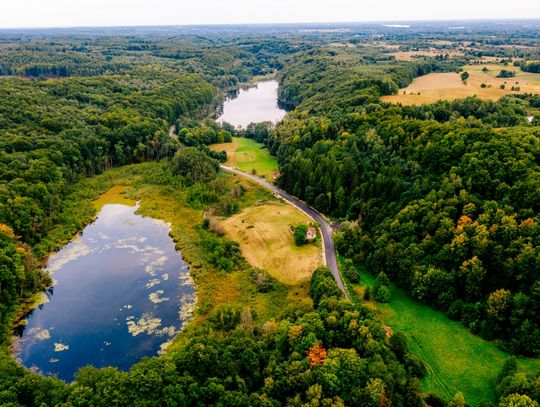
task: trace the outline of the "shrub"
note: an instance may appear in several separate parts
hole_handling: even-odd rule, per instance
[[[407,353],[408,353],[408,349],[406,337],[402,332],[397,332],[389,338],[389,343],[391,348],[399,359],[402,360]]]
[[[382,272],[377,275],[373,289],[373,296],[376,301],[381,302],[389,302],[391,297],[390,290],[389,291],[390,280],[384,272]]]
[[[360,282],[360,276],[357,269],[356,268],[353,263],[352,260],[348,259],[344,261],[344,275],[347,280],[351,283],[355,284]]]
[[[463,301],[458,299],[459,300],[454,301],[449,308],[447,314],[448,318],[452,320],[457,321],[461,320],[464,302]]]
[[[252,281],[256,286],[258,292],[265,293],[271,291],[275,288],[275,281],[268,273],[264,271],[259,269],[253,268],[250,273],[251,273]]]
[[[502,78],[506,78],[515,77],[515,71],[511,71],[504,69],[502,70],[501,70],[497,76],[497,77]]]
[[[232,330],[240,322],[241,316],[241,312],[238,308],[228,305],[222,305],[210,313],[209,320],[216,329],[225,330]]]
[[[297,246],[301,246],[305,244],[306,240],[307,226],[303,225],[298,225],[295,229],[293,233],[294,238]]]
[[[375,300],[382,303],[387,303],[390,301],[391,297],[390,291],[388,287],[382,284],[374,295]]]
[[[404,358],[404,362],[411,376],[414,376],[420,378],[424,377],[426,375],[427,371],[425,366],[421,359],[416,355],[411,353],[407,353]]]

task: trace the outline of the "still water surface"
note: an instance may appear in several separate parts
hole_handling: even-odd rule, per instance
[[[223,122],[227,122],[236,127],[246,128],[248,124],[269,121],[276,123],[282,120],[287,112],[278,106],[278,82],[274,80],[268,81],[260,82],[254,87],[247,89],[242,89],[232,95],[225,101],[222,109],[222,113],[217,120],[219,123]]]
[[[114,204],[103,206],[95,222],[86,227],[80,237],[50,257],[47,267],[56,283],[47,293],[42,304],[27,317],[27,325],[16,343],[17,357],[23,365],[43,374],[56,374],[59,378],[70,381],[78,368],[90,364],[99,367],[111,365],[126,370],[143,357],[156,355],[179,330],[191,314],[195,300],[195,290],[186,265],[168,233],[171,227],[163,222],[135,215],[137,207]]]

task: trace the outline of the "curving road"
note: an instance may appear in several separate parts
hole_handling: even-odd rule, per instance
[[[318,224],[321,235],[323,239],[324,250],[323,252],[326,264],[333,276],[339,288],[347,299],[349,298],[339,272],[335,247],[333,239],[333,232],[331,227],[327,220],[317,211],[305,203],[277,187],[273,184],[259,177],[224,165],[219,165],[223,170],[248,178],[268,189],[290,204],[301,210]],[[174,133],[175,127],[174,125],[169,128],[169,136],[176,139],[177,137]]]
[[[344,286],[343,282],[339,273],[336,253],[332,233],[332,228],[326,219],[318,212],[305,203],[277,187],[273,184],[259,177],[224,165],[219,165],[223,170],[248,178],[268,189],[290,204],[298,208],[310,217],[319,225],[319,229],[323,238],[324,250],[324,255],[327,266],[333,275],[338,287],[343,293],[346,298],[349,298]]]

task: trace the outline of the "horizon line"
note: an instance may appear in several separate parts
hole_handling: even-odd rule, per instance
[[[440,23],[447,22],[477,22],[500,21],[506,22],[523,21],[536,21],[540,22],[540,17],[490,18],[465,18],[456,19],[444,19],[437,18],[415,19],[391,20],[375,20],[341,21],[329,21],[325,22],[321,21],[303,22],[267,22],[233,23],[193,23],[171,24],[153,24],[131,25],[104,25],[54,26],[29,26],[7,27],[0,27],[0,31],[19,30],[54,30],[77,29],[101,29],[158,28],[205,27],[231,27],[254,26],[290,26],[313,25],[337,25],[341,24],[345,25],[366,24],[401,23],[417,23],[436,22]]]

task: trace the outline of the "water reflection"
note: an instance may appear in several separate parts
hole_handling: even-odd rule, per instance
[[[78,368],[90,364],[99,367],[112,365],[126,370],[142,357],[156,355],[177,332],[191,315],[195,301],[193,284],[187,267],[168,234],[170,227],[163,222],[134,214],[137,208],[123,205],[105,205],[95,221],[85,229],[81,236],[49,259],[48,266],[56,283],[43,294],[43,302],[27,316],[27,325],[19,334],[20,338],[16,341],[17,357],[25,366],[44,374],[55,374],[62,379],[71,380]]]
[[[257,83],[256,87],[240,90],[231,94],[228,99],[224,102],[221,113],[217,121],[220,123],[227,122],[236,127],[238,126],[245,128],[248,124],[269,121],[276,123],[282,120],[287,112],[278,105],[277,95],[278,89],[278,82],[274,80]]]

